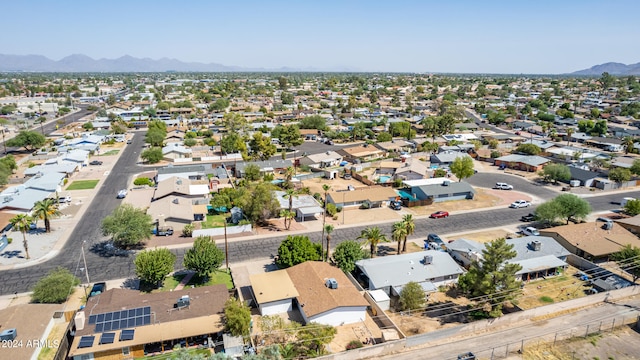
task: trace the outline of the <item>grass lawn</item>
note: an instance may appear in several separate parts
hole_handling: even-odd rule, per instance
[[[151,293],[170,291],[176,288],[176,287],[180,282],[186,275],[184,274],[177,274],[179,275],[167,276],[165,279],[161,288],[156,288],[150,284],[141,281],[140,286],[140,291],[147,292],[153,292]]]
[[[95,188],[99,181],[100,180],[76,180],[71,183],[67,188],[67,190],[82,190],[91,189]]]
[[[190,355],[194,358],[195,358],[200,355],[204,356],[205,358],[211,355],[211,353],[209,349],[200,349],[194,348],[192,349],[188,349],[187,352]],[[172,352],[167,352],[163,354],[162,354],[146,356],[141,358],[136,358],[139,359],[152,359],[157,360],[170,359],[174,358],[176,354]]]
[[[118,154],[120,150],[114,149],[115,150],[110,150],[102,154],[99,155],[104,156],[114,155]]]
[[[222,213],[217,215],[207,215],[205,221],[202,221],[202,229],[214,228],[219,227],[223,227],[224,225],[225,217]]]
[[[233,282],[230,274],[225,271],[225,269],[221,269],[213,272],[209,277],[207,282],[202,282],[202,280],[196,276],[192,277],[190,281],[187,283],[187,287],[192,285],[196,287],[213,285],[216,284],[225,284],[229,290],[233,288]]]

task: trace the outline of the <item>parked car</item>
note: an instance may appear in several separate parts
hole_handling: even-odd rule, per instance
[[[94,284],[89,294],[89,297],[92,297],[100,294],[106,291],[107,289],[106,283],[104,282],[100,282]]]
[[[522,231],[523,234],[529,236],[539,236],[540,234],[538,230],[534,227],[525,227]]]
[[[444,251],[446,251],[446,246],[444,242],[437,234],[432,233],[428,235],[426,240],[424,240],[425,245],[425,249]]]
[[[468,353],[460,354],[457,356],[457,360],[476,360],[476,356],[471,352],[466,352]]]
[[[159,228],[156,235],[159,236],[168,236],[173,235],[174,232],[172,227],[163,227]]]
[[[528,214],[521,217],[520,221],[527,222],[531,222],[535,220],[535,214],[531,213]]]
[[[398,201],[391,201],[390,204],[390,208],[394,210],[401,210],[402,208],[402,203]]]
[[[432,213],[430,216],[430,218],[436,219],[441,218],[445,218],[449,216],[449,213],[445,211],[439,211]]]
[[[125,142],[128,144],[132,144],[132,139],[129,139]]]
[[[513,186],[509,184],[500,182],[498,182],[494,187],[494,189],[507,190],[513,190]]]
[[[89,163],[91,165],[102,165],[103,163],[103,162],[98,160],[94,160]]]
[[[29,226],[30,230],[36,230],[37,228],[37,223],[35,222],[31,222]]]
[[[530,207],[531,205],[531,203],[527,201],[523,200],[517,200],[511,204],[510,205],[509,207],[512,208],[519,208]]]
[[[72,200],[71,196],[63,196],[58,198],[58,203],[62,204],[63,203],[70,203]]]
[[[125,189],[123,189],[118,192],[117,197],[118,199],[122,199],[126,197],[127,195],[127,190]]]
[[[343,177],[346,180],[350,180],[352,179],[352,175],[349,173],[345,173]]]

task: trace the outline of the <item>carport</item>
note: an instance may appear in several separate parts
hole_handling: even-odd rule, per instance
[[[321,214],[324,212],[323,208],[318,206],[314,206],[310,207],[307,207],[299,208],[295,211],[297,212],[296,217],[302,222],[304,222],[307,217],[312,217],[315,219],[316,215]]]

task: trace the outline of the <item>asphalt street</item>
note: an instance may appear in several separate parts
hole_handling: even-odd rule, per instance
[[[88,272],[92,282],[132,277],[136,275],[133,263],[134,254],[106,254],[102,251],[93,251],[104,239],[100,231],[101,220],[115,209],[122,202],[115,198],[118,190],[127,187],[133,175],[147,169],[136,164],[144,142],[144,135],[138,131],[133,139],[133,143],[124,148],[120,157],[90,205],[63,248],[55,257],[39,265],[0,272],[0,295],[19,293],[29,291],[38,280],[51,270],[59,266],[67,268],[84,280],[84,272],[78,270],[81,257],[81,248],[84,241]],[[431,219],[427,218],[415,219],[416,229],[411,239],[425,238],[429,232],[442,234],[496,227],[517,223],[522,215],[532,212],[533,208],[517,209],[504,208],[490,211],[478,211],[461,214],[454,214],[445,219]],[[256,239],[229,241],[229,262],[239,262],[264,258],[277,253],[277,249],[286,234]],[[511,177],[508,182],[521,191],[533,193],[543,198],[550,198],[557,194],[551,191],[529,183],[522,179]],[[620,201],[621,194],[609,194],[586,199],[592,204],[594,212],[620,207],[611,203]],[[332,236],[332,247],[348,239],[356,239],[366,226],[336,228]],[[474,185],[492,187],[496,182],[504,179],[504,175],[499,173],[480,173],[467,180]],[[177,255],[176,270],[182,269],[183,256],[186,249],[174,249],[173,252]],[[312,241],[320,242],[321,232],[312,232],[307,234]],[[389,224],[376,224],[389,236],[391,227]],[[625,194],[624,196],[640,197],[640,191]]]

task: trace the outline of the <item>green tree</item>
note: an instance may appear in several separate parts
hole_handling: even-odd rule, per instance
[[[392,137],[390,133],[386,132],[382,132],[377,134],[376,140],[379,142],[387,142],[392,140]]]
[[[150,164],[154,164],[160,162],[163,158],[163,156],[162,149],[158,147],[153,147],[143,151],[141,154],[141,158],[145,161]]]
[[[224,98],[219,98],[208,107],[209,111],[215,112],[224,111],[230,104],[229,100],[228,100]]]
[[[398,256],[401,252],[402,248],[402,240],[406,238],[407,236],[407,229],[402,221],[398,222],[395,222],[392,226],[392,232],[391,236],[393,240],[397,242],[397,252]]]
[[[248,180],[249,181],[256,181],[260,179],[260,168],[257,164],[250,163],[245,166],[244,173],[244,178]]]
[[[280,76],[278,79],[278,83],[280,91],[281,90],[286,90],[288,86],[288,82],[286,77]]]
[[[145,142],[155,147],[160,147],[163,145],[166,135],[166,133],[158,129],[152,128],[147,131],[147,132],[145,136]]]
[[[630,216],[634,216],[640,214],[640,200],[631,200],[627,201],[624,207],[624,212]]]
[[[278,136],[275,136],[272,132],[272,136],[277,137],[284,149],[291,148],[295,146],[301,145],[304,141],[302,137],[299,129],[297,125],[285,125],[283,126],[278,126],[275,128],[279,128]]]
[[[176,258],[176,255],[166,248],[159,248],[151,250],[145,250],[139,253],[134,260],[135,270],[138,277],[142,280],[157,287],[161,287],[167,275],[173,271]],[[149,227],[144,228],[148,229]]]
[[[248,336],[250,332],[251,316],[251,310],[239,300],[231,297],[225,304],[224,313],[226,328],[233,336]]]
[[[229,133],[223,137],[220,142],[221,150],[226,154],[235,153],[239,152],[245,154],[247,150],[246,144],[243,137],[237,133]]]
[[[122,204],[115,209],[111,214],[105,217],[102,221],[101,227],[103,235],[107,236],[111,236],[115,245],[124,248],[137,246],[145,240],[150,239],[151,235],[150,230],[152,223],[151,216],[146,213],[144,209],[138,209],[129,204]]]
[[[618,252],[611,255],[611,258],[618,263],[620,267],[633,276],[633,282],[635,283],[640,276],[640,248],[627,244]]]
[[[451,172],[461,181],[474,175],[474,168],[473,159],[467,155],[458,157],[451,163],[450,168]]]
[[[33,210],[33,217],[44,220],[45,230],[48,234],[51,230],[51,226],[50,222],[52,218],[60,216],[62,214],[59,210],[55,199],[47,198],[42,200],[35,203]]]
[[[278,249],[278,256],[277,263],[279,267],[284,268],[289,267],[308,261],[316,261],[321,260],[321,248],[319,244],[312,243],[307,236],[296,235],[294,236],[289,235],[285,240],[283,240]]]
[[[425,293],[421,286],[416,282],[410,281],[403,287],[400,293],[399,302],[400,308],[402,311],[411,310],[415,310],[423,308],[426,302],[426,298]]]
[[[26,236],[26,232],[30,230],[30,225],[33,220],[31,217],[25,214],[19,214],[14,217],[10,219],[10,224],[11,223],[14,229],[22,233],[23,239],[23,246],[25,250],[25,255],[26,259],[30,259],[28,248],[28,244]]]
[[[186,251],[184,257],[184,266],[185,268],[196,272],[197,276],[202,279],[208,277],[210,273],[218,269],[221,265],[225,257],[223,252],[216,246],[215,242],[211,237],[205,236],[198,236],[193,243],[193,247]]]
[[[328,128],[326,122],[324,118],[318,115],[311,115],[313,116],[308,116],[304,118],[300,121],[299,126],[302,129],[310,129],[327,130]]]
[[[529,143],[525,143],[527,144],[521,144],[517,146],[516,151],[517,152],[522,153],[528,155],[536,155],[540,154],[541,150],[539,146]]]
[[[535,214],[537,219],[547,222],[552,223],[559,219],[561,219],[568,224],[571,218],[578,220],[583,219],[591,212],[591,206],[587,201],[572,194],[561,194],[555,198],[540,205],[536,209]]]
[[[229,133],[241,134],[245,134],[249,129],[248,124],[246,118],[242,115],[235,112],[224,114],[223,121],[225,127]]]
[[[45,145],[46,139],[44,135],[38,132],[30,131],[20,131],[14,138],[6,140],[5,144],[8,147],[23,147],[30,152]]]
[[[184,146],[188,147],[192,147],[196,145],[197,144],[197,140],[196,139],[188,138],[183,141]]]
[[[315,357],[326,354],[325,345],[331,343],[337,332],[336,328],[332,326],[312,322],[300,328],[297,334],[297,338],[300,348],[299,350],[306,358]]]
[[[607,91],[615,82],[616,81],[615,77],[611,75],[607,72],[603,72],[599,80],[603,90]]]
[[[552,163],[544,167],[545,168],[541,171],[545,181],[548,182],[552,181],[556,184],[559,180],[565,182],[571,180],[571,175],[569,167],[563,164],[556,163]]]
[[[241,207],[244,213],[253,224],[263,223],[267,220],[277,215],[279,212],[280,205],[273,192],[275,186],[268,182],[262,182],[257,184],[252,188],[250,198],[249,196],[245,205]]]
[[[364,250],[359,242],[352,240],[347,240],[337,245],[332,257],[335,264],[339,268],[346,273],[351,273],[355,268],[355,262],[359,260],[367,258],[369,254]]]
[[[267,160],[273,156],[276,152],[276,146],[271,143],[271,139],[260,132],[255,132],[249,143],[250,150],[249,151],[249,157],[253,160]]]
[[[627,136],[622,139],[622,145],[624,146],[625,150],[625,154],[632,153],[636,152],[635,151],[634,144],[635,144],[634,140],[631,136]]]
[[[370,248],[370,257],[374,257],[377,252],[377,247],[380,242],[388,242],[386,235],[382,233],[379,227],[369,227],[362,230],[360,235],[357,239],[364,239],[365,244],[368,244]]]
[[[80,280],[65,268],[59,267],[49,272],[44,278],[41,278],[34,287],[31,297],[32,302],[37,303],[59,304],[65,302],[72,293],[73,293],[74,287],[80,284]]]
[[[631,178],[631,172],[629,169],[617,167],[618,168],[611,169],[609,172],[609,179],[616,182],[619,186],[624,182],[628,182]]]
[[[608,131],[607,120],[600,120],[595,123],[595,124],[592,131],[591,132],[592,135],[600,136],[604,136]]]
[[[330,224],[325,224],[324,227],[324,231],[326,234],[326,255],[323,252],[322,257],[323,257],[322,261],[328,260],[330,257],[331,251],[330,249],[331,235],[334,230],[334,225]],[[325,255],[326,257],[326,259],[325,260]]]
[[[294,95],[288,92],[283,91],[280,96],[280,97],[282,104],[288,105],[292,105],[294,102]]]
[[[518,281],[515,274],[522,269],[521,265],[507,262],[516,256],[517,252],[513,249],[513,245],[507,244],[505,238],[499,238],[485,245],[485,249],[482,250],[482,260],[472,262],[467,273],[461,275],[458,281],[458,286],[461,291],[471,297],[480,297],[487,307],[484,312],[491,317],[497,317],[502,315],[502,307],[504,302],[515,299],[520,292],[520,281]]]
[[[91,131],[95,128],[94,127],[92,122],[85,122],[82,126],[83,129],[87,131]]]

